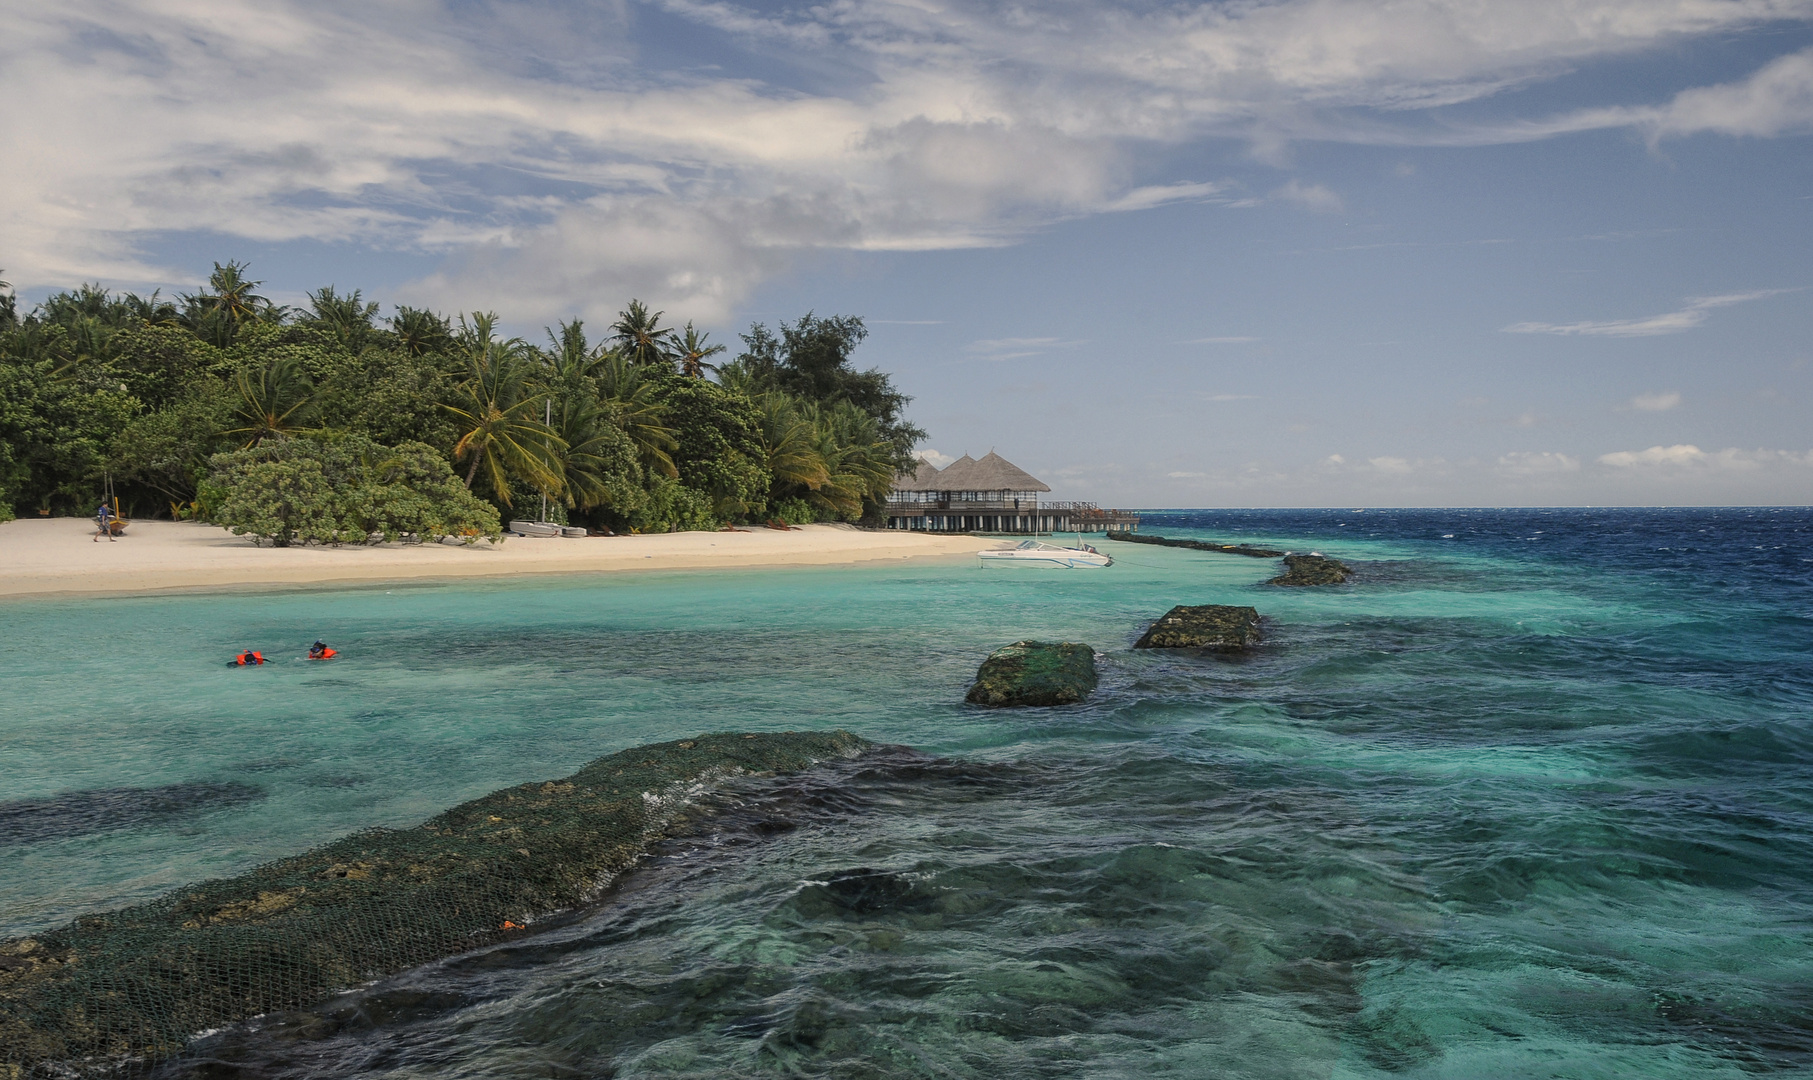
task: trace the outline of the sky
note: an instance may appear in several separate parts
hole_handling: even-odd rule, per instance
[[[734,346],[747,327],[815,313],[864,316],[871,332],[855,359],[895,374],[933,460],[996,450],[1070,498],[1131,507],[1813,503],[1813,0],[1239,0],[1235,2],[621,2],[0,0],[0,265],[26,305],[85,281],[142,292],[193,290],[218,260],[243,259],[279,301],[323,284],[450,312],[490,309],[526,338],[573,316],[601,332],[633,296]]]

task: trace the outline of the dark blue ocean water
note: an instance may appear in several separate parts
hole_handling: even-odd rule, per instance
[[[1098,541],[1119,560],[1109,571],[1004,571],[965,564],[567,579],[553,582],[25,603],[0,607],[0,934],[27,933],[376,824],[402,825],[504,784],[560,775],[605,752],[705,731],[844,727],[901,749],[780,785],[751,785],[709,800],[692,835],[663,847],[598,910],[559,930],[392,979],[315,1010],[207,1039],[208,1076],[1443,1077],[1705,1077],[1813,1073],[1813,510],[1604,510],[1160,511],[1143,531],[1322,551],[1360,571],[1342,588],[1277,590],[1271,561]],[[989,649],[1029,635],[1087,641],[1098,649],[1103,688],[1078,707],[989,713],[960,703],[966,682]],[[1242,659],[1130,651],[1144,625],[1175,603],[1253,603],[1267,618],[1266,644]],[[217,659],[245,643],[295,651],[320,634],[344,646],[345,664],[227,671]]]

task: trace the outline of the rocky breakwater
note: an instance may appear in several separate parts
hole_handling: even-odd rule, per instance
[[[1243,544],[1178,539],[1124,532],[1111,532],[1106,535],[1111,539],[1127,542],[1247,556],[1257,558],[1278,558],[1286,555],[1285,551]]]
[[[966,697],[968,703],[990,707],[1041,706],[1072,704],[1082,701],[1098,684],[1093,649],[1084,643],[1020,641],[998,649],[984,660]]]
[[[1284,556],[1286,572],[1269,580],[1266,584],[1284,586],[1311,586],[1343,584],[1353,572],[1349,567],[1335,559],[1317,554]]]
[[[1283,558],[1286,568],[1283,574],[1268,580],[1266,584],[1284,586],[1309,586],[1342,584],[1353,574],[1351,568],[1337,560],[1318,554],[1296,555],[1280,550],[1244,544],[1179,539],[1129,533],[1108,533],[1111,539],[1127,542],[1261,558]]]
[[[1169,648],[1189,648],[1223,652],[1244,651],[1261,641],[1260,614],[1251,606],[1205,605],[1192,606],[1178,605],[1152,624],[1134,645],[1135,649]]]

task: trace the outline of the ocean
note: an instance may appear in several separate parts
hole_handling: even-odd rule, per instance
[[[1713,1077],[1813,1073],[1813,510],[1765,509],[1153,511],[1141,531],[1324,552],[1358,570],[1346,587],[1265,587],[1276,562],[1100,540],[1117,564],[1106,571],[980,568],[974,561],[5,603],[0,620],[0,938],[29,934],[374,826],[407,826],[504,785],[562,776],[614,750],[711,731],[848,730],[890,747],[865,759],[709,797],[684,835],[660,846],[595,910],[558,928],[378,982],[311,1010],[212,1035],[165,1075],[224,1077]],[[964,689],[989,650],[1024,637],[1088,642],[1098,653],[1102,687],[1080,706],[991,712],[962,704]],[[1130,650],[1145,625],[1177,603],[1253,604],[1266,619],[1265,644],[1237,658]],[[317,636],[343,651],[327,666],[298,659]],[[261,669],[225,665],[243,647],[277,658]]]

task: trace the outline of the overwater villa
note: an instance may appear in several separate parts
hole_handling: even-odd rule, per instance
[[[1040,502],[1039,494],[1052,488],[992,451],[979,461],[966,455],[941,470],[922,458],[914,472],[898,474],[886,511],[889,528],[940,532],[1039,533],[1137,530],[1139,516],[1123,510],[1105,510],[1090,502]]]

